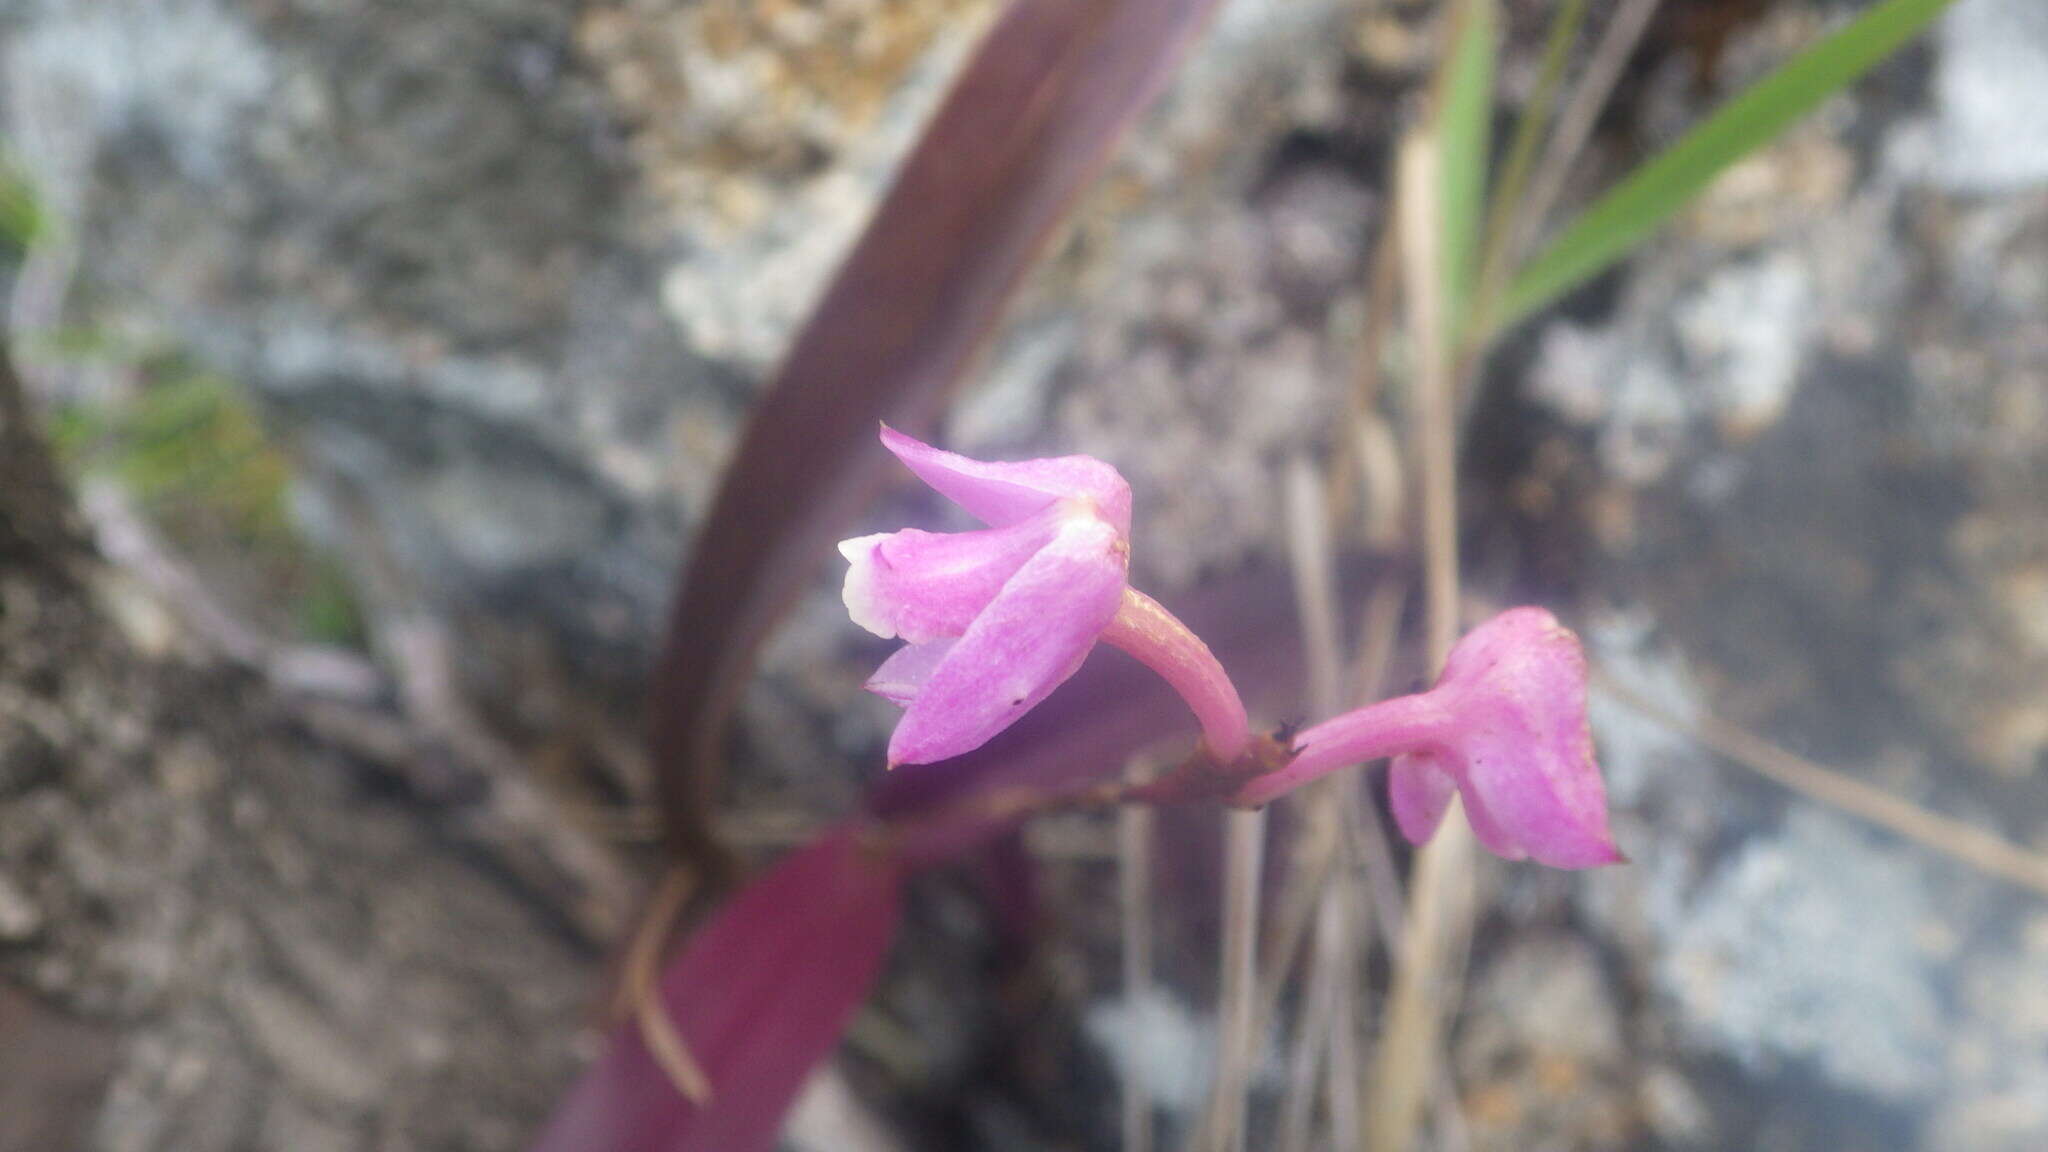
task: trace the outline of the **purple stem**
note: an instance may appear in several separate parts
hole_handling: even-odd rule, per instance
[[[1246,709],[1237,690],[1207,645],[1171,613],[1142,593],[1127,587],[1116,615],[1100,639],[1132,655],[1164,678],[1191,708],[1201,726],[1208,749],[1219,763],[1229,765],[1243,752],[1250,737]]]
[[[1286,766],[1252,779],[1232,799],[1233,804],[1260,805],[1302,785],[1347,766],[1422,749],[1445,742],[1452,717],[1437,691],[1386,700],[1339,716],[1300,733],[1293,744],[1298,753]]]
[[[878,833],[882,838],[877,847],[910,868],[921,869],[952,862],[1020,824],[1023,816],[972,804],[958,804],[933,813],[895,819],[879,826]]]

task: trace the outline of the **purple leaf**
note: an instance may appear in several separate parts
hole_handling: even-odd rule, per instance
[[[929,429],[1046,237],[1102,165],[1125,126],[1155,96],[1214,8],[1217,0],[1013,0],[960,75],[858,243],[821,299],[747,427],[682,577],[654,689],[652,750],[673,845],[683,854],[717,859],[708,821],[726,719],[763,640],[805,585],[834,538],[878,489],[886,456],[867,439],[879,420],[916,430]]]
[[[636,1026],[616,1029],[606,1050],[571,1089],[531,1152],[772,1152],[785,1114],[811,1070],[836,1047],[847,1019],[870,991],[900,919],[903,865],[863,844],[852,829],[843,826],[800,850],[738,892],[671,961],[660,979],[659,993],[680,1037],[709,1079],[712,1095],[702,1107],[683,1097],[650,1054]]]

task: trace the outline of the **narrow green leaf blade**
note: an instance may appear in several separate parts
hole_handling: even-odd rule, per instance
[[[1947,7],[1953,0],[1884,0],[1728,102],[1675,144],[1633,172],[1571,223],[1549,247],[1520,270],[1510,288],[1499,327],[1510,326],[1611,265],[1648,237],[1734,162],[1766,146],[1790,125],[1902,47]]]
[[[12,155],[0,151],[0,243],[17,252],[25,251],[46,232],[47,222],[34,189],[23,170]]]
[[[1477,278],[1491,138],[1491,118],[1498,35],[1496,0],[1459,0],[1451,52],[1444,65],[1440,102],[1440,217],[1446,316],[1455,325],[1467,312]]]
[[[1586,14],[1589,0],[1562,0],[1548,30],[1538,79],[1521,112],[1490,196],[1480,254],[1474,314],[1461,319],[1463,335],[1485,337],[1487,318],[1498,308],[1522,226],[1523,205],[1570,56]]]

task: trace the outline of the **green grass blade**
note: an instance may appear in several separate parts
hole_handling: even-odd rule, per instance
[[[0,244],[17,252],[24,251],[43,234],[47,224],[31,183],[11,155],[0,150]]]
[[[1499,326],[1505,329],[1612,264],[1644,240],[1733,163],[1766,145],[1791,124],[1903,46],[1948,6],[1952,0],[1884,0],[1728,102],[1675,144],[1634,171],[1571,223],[1552,244],[1517,273],[1508,291]]]
[[[1570,51],[1583,24],[1589,0],[1563,0],[1553,18],[1547,36],[1538,79],[1519,117],[1489,203],[1479,267],[1475,321],[1482,335],[1487,326],[1486,319],[1498,306],[1522,226],[1521,209],[1540,147],[1550,122]]]
[[[1453,326],[1467,314],[1478,272],[1491,135],[1493,84],[1497,62],[1498,21],[1495,0],[1459,0],[1455,14],[1454,39],[1439,81],[1441,237],[1446,316]]]

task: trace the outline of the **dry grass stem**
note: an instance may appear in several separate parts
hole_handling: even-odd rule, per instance
[[[1417,351],[1414,442],[1418,446],[1428,646],[1432,667],[1440,666],[1456,637],[1458,626],[1455,442],[1456,385],[1443,308],[1439,238],[1442,234],[1436,171],[1436,142],[1432,133],[1418,129],[1403,139],[1397,161],[1399,228],[1411,343]],[[1426,1092],[1436,1082],[1443,1025],[1440,961],[1470,929],[1473,845],[1469,828],[1455,803],[1432,842],[1417,853],[1405,928],[1396,958],[1383,1038],[1376,1058],[1362,1144],[1373,1152],[1399,1152],[1412,1146]]]
[[[1343,670],[1339,647],[1341,629],[1335,591],[1334,558],[1322,485],[1306,458],[1297,455],[1289,460],[1285,476],[1286,506],[1290,559],[1299,624],[1306,657],[1311,714],[1321,719],[1341,711],[1343,700]]]
[[[1259,1037],[1267,1026],[1281,979],[1289,971],[1334,849],[1339,828],[1332,805],[1320,804],[1313,808],[1303,858],[1294,870],[1277,935],[1285,958],[1269,957],[1267,980],[1260,981],[1256,970],[1257,896],[1264,813],[1231,813],[1227,818],[1227,860],[1218,1061],[1204,1146],[1222,1152],[1244,1149],[1245,1095]],[[1321,484],[1305,458],[1290,460],[1283,486],[1289,529],[1290,552],[1314,709],[1320,716],[1335,711],[1341,696],[1342,659],[1338,650],[1333,561]]]
[[[1330,964],[1311,961],[1306,993],[1301,1000],[1289,1063],[1287,1088],[1282,1101],[1276,1146],[1280,1152],[1307,1152],[1318,1092],[1325,1082],[1320,1073],[1328,1053],[1331,1031],[1326,1025],[1333,1010],[1337,986],[1347,977]],[[1316,938],[1318,960],[1323,954],[1323,934],[1319,931]]]
[[[1509,269],[1519,264],[1533,246],[1563,192],[1566,183],[1619,78],[1648,27],[1659,0],[1624,0],[1624,5],[1608,25],[1564,107],[1518,213],[1514,233],[1500,238]]]
[[[1398,448],[1380,413],[1382,360],[1393,325],[1393,311],[1398,295],[1399,253],[1391,240],[1382,236],[1371,258],[1352,387],[1346,393],[1346,408],[1353,435],[1336,439],[1333,472],[1336,479],[1332,524],[1362,523],[1364,543],[1372,547],[1395,547],[1400,544],[1403,525],[1398,515],[1404,495]],[[1354,487],[1366,510],[1361,517],[1353,507]],[[1390,459],[1394,466],[1391,483],[1380,471]],[[1382,514],[1391,508],[1391,518]]]
[[[1339,843],[1331,831],[1311,823],[1302,830],[1278,909],[1273,914],[1254,1007],[1252,1035],[1263,1036],[1270,1032],[1284,985],[1300,959],[1323,896],[1339,868]]]
[[[735,847],[745,851],[770,852],[783,850],[810,841],[824,823],[815,815],[795,810],[759,809],[740,810],[728,809],[717,820],[725,840]],[[549,800],[570,814],[577,823],[590,829],[595,836],[608,842],[632,844],[655,843],[662,835],[660,810],[648,805],[604,806],[589,804],[555,791],[550,793]]]
[[[1353,989],[1358,976],[1355,945],[1347,931],[1332,931],[1349,920],[1356,868],[1345,826],[1360,810],[1357,778],[1347,775],[1320,781],[1306,793],[1305,841],[1313,846],[1319,867],[1297,871],[1290,901],[1305,911],[1313,903],[1318,928],[1308,966],[1308,992],[1294,1033],[1295,1065],[1282,1115],[1281,1148],[1303,1148],[1310,1137],[1317,1091],[1320,1086],[1333,1124],[1355,1124],[1357,1083]],[[1291,460],[1287,478],[1289,541],[1299,616],[1308,666],[1311,707],[1317,717],[1333,716],[1345,706],[1344,666],[1338,644],[1341,627],[1335,584],[1335,561],[1329,512],[1322,498],[1323,488],[1304,458]],[[1285,969],[1273,964],[1269,970],[1274,996]],[[1317,1076],[1319,1057],[1330,1074]],[[1378,419],[1374,413],[1363,412],[1359,420]]]
[[[1364,413],[1357,419],[1353,435],[1361,509],[1360,534],[1367,547],[1391,550],[1399,544],[1403,530],[1403,512],[1407,501],[1405,476],[1396,438],[1387,423],[1376,413]]]
[[[1586,11],[1587,0],[1562,0],[1553,17],[1538,78],[1518,121],[1490,201],[1483,238],[1484,254],[1479,278],[1478,307],[1481,328],[1468,353],[1482,353],[1485,335],[1517,251],[1512,240],[1520,234],[1528,183],[1573,44]]]
[[[679,866],[668,868],[651,899],[627,951],[622,994],[651,1056],[680,1094],[700,1107],[711,1101],[712,1087],[667,1013],[656,982],[663,948],[696,885],[692,870]]]
[[[1256,1057],[1257,1035],[1254,1030],[1258,902],[1265,829],[1265,811],[1232,811],[1225,816],[1225,883],[1221,957],[1218,1058],[1204,1146],[1214,1152],[1244,1152],[1249,1081]]]
[[[1122,946],[1122,978],[1125,998],[1134,1017],[1150,994],[1153,974],[1150,865],[1154,813],[1143,805],[1123,805],[1118,813],[1118,851]],[[1123,1095],[1123,1147],[1126,1152],[1150,1152],[1153,1144],[1153,1107],[1148,1086],[1140,1074],[1126,1077]]]
[[[1361,977],[1358,961],[1364,947],[1354,928],[1351,910],[1357,902],[1352,869],[1331,885],[1329,896],[1320,908],[1318,956],[1329,956],[1328,968],[1332,975],[1332,997],[1325,1026],[1329,1033],[1325,1090],[1332,1152],[1351,1152],[1356,1149],[1360,1121],[1359,1018],[1356,995]]]
[[[1404,933],[1405,901],[1386,830],[1363,796],[1342,807],[1347,844],[1362,868],[1369,923],[1379,932],[1389,951],[1397,949]],[[1386,694],[1387,673],[1399,635],[1401,617],[1409,593],[1404,579],[1389,578],[1377,583],[1367,597],[1351,679],[1358,704],[1367,703]]]
[[[1968,823],[1946,817],[1786,750],[1734,725],[1710,718],[1688,721],[1616,682],[1603,672],[1596,672],[1596,688],[1630,709],[1799,794],[1850,813],[1983,872],[2048,896],[2048,858]]]

